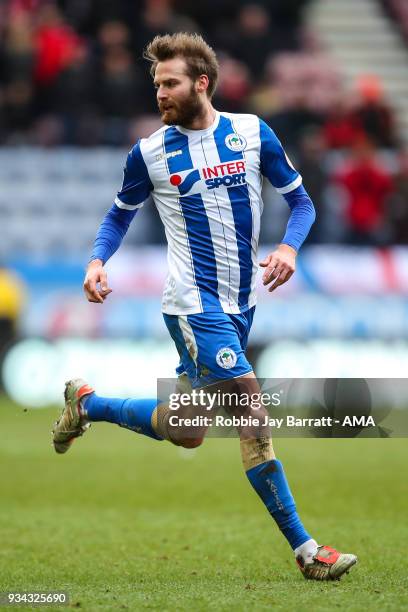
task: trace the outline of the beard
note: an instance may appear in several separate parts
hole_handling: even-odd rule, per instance
[[[199,96],[192,85],[188,96],[182,100],[176,101],[171,101],[159,103],[159,109],[163,123],[167,125],[178,125],[186,127],[192,124],[194,120],[202,114],[203,110],[202,104]]]

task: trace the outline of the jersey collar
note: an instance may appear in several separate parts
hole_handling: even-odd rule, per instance
[[[207,129],[197,130],[187,129],[179,125],[175,126],[177,130],[183,134],[188,135],[194,135],[205,136],[213,133],[218,126],[220,119],[220,115],[219,111],[216,111],[214,121]]]

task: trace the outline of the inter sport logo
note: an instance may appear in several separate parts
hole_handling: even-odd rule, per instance
[[[193,170],[187,174],[184,178],[179,174],[174,174],[170,176],[170,183],[178,188],[180,195],[186,195],[198,181],[203,180],[208,190],[218,188],[222,186],[227,187],[246,184],[246,169],[244,160],[224,163],[211,167]]]

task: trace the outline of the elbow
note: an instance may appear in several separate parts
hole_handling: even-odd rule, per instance
[[[315,223],[317,214],[316,213],[316,209],[312,200],[307,192],[305,192],[303,202],[303,208],[305,215],[309,219],[310,227]]]
[[[305,198],[304,202],[306,205],[306,209],[309,216],[310,222],[310,227],[315,223],[317,215],[316,213],[316,209],[314,205],[313,201],[308,193],[304,190],[304,196]]]
[[[312,200],[310,203],[311,208],[310,217],[311,222],[311,226],[315,223],[316,219],[317,216],[315,207],[314,206]]]

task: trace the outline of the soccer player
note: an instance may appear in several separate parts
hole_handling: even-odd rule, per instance
[[[157,37],[147,46],[145,57],[150,61],[163,127],[147,138],[139,140],[128,154],[122,187],[99,229],[84,283],[84,289],[89,302],[103,303],[111,291],[104,265],[118,248],[136,212],[151,198],[156,206],[166,230],[169,271],[162,302],[164,321],[181,357],[177,371],[180,389],[216,389],[227,392],[238,387],[244,388],[251,397],[260,389],[245,352],[256,303],[255,284],[258,268],[257,253],[262,207],[261,191],[263,176],[267,178],[288,203],[291,213],[282,243],[259,264],[264,268],[263,283],[271,292],[289,280],[295,269],[296,254],[306,237],[315,217],[314,207],[302,184],[302,179],[290,162],[274,132],[258,116],[217,111],[211,103],[218,77],[218,65],[215,53],[199,35],[179,33]],[[296,561],[305,578],[320,580],[338,579],[358,561],[355,555],[341,553],[327,546],[319,546],[302,525],[281,463],[275,456],[269,430],[239,429],[242,460],[248,479],[294,551]],[[124,399],[99,397],[83,379],[73,379],[65,384],[65,408],[53,430],[53,444],[58,453],[66,452],[75,438],[83,434],[93,421],[107,421],[133,430],[157,440],[165,440],[190,448],[199,446],[205,434],[205,428],[191,435],[171,424],[169,405],[157,399]]]

